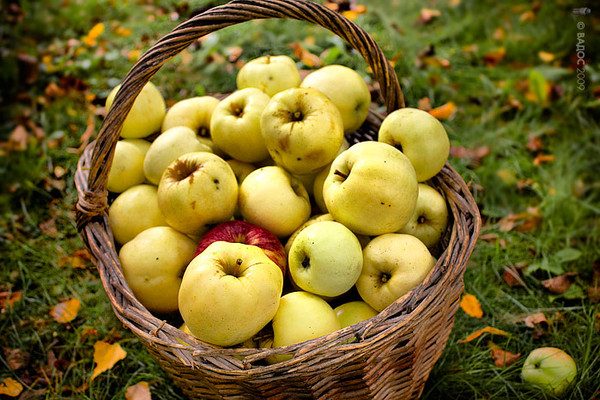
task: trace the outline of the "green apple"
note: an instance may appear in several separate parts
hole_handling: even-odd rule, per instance
[[[326,214],[319,214],[311,217],[291,234],[286,242],[284,247],[287,255],[289,251],[294,240],[301,231],[308,226],[320,221],[333,221],[333,217],[328,213]]]
[[[279,237],[289,236],[293,232],[310,217],[311,209],[309,197],[301,182],[292,176],[282,168],[277,166],[268,166],[256,170],[249,174],[240,186],[238,206],[242,216],[249,222],[263,227]]]
[[[381,124],[378,135],[378,140],[399,148],[408,158],[414,167],[419,182],[425,181],[436,175],[443,167],[449,155],[450,145],[449,138],[443,125],[434,117],[425,111],[413,108],[403,108],[390,113]]]
[[[129,286],[138,300],[151,311],[163,313],[174,312],[178,310],[178,294],[181,282],[181,277],[189,262],[193,259],[196,243],[186,236],[170,227],[154,227],[143,231],[132,240],[123,245],[119,253],[119,257],[122,267],[124,276]]]
[[[141,139],[123,139],[116,143],[115,151],[108,177],[107,189],[112,192],[120,193],[133,186],[143,183],[145,179],[143,168],[143,164],[146,153],[150,147],[150,143]]]
[[[435,264],[436,261],[427,248],[420,240],[410,235],[392,233],[379,236],[370,241],[363,251],[364,262],[362,272],[356,283],[356,287],[362,299],[373,308],[379,312],[423,282],[426,277]]]
[[[136,99],[123,124],[120,134],[122,138],[129,139],[136,139],[143,138],[159,130],[166,113],[166,107],[164,99],[162,95],[156,86],[149,81],[142,89]],[[117,85],[109,94],[106,100],[106,109],[110,110],[116,95],[121,85]]]
[[[246,63],[238,72],[236,81],[238,90],[250,87],[259,89],[271,97],[277,93],[289,88],[298,87],[301,81],[300,75],[295,63],[290,57],[282,55],[275,56],[267,55],[252,60]]]
[[[526,359],[522,367],[521,376],[524,381],[530,384],[538,386],[543,390],[556,396],[561,396],[575,380],[577,373],[577,369],[576,364],[572,357],[561,349],[552,347],[544,347],[533,350]]]
[[[218,147],[230,156],[238,160],[251,163],[263,160],[269,156],[261,131],[261,115],[269,100],[269,96],[255,88],[246,88],[234,92],[218,104],[214,111],[211,119],[210,130],[213,141]]]
[[[211,148],[204,144],[200,143],[194,131],[187,127],[181,126],[176,126],[165,131],[156,138],[151,145],[147,153],[143,163],[143,170],[146,177],[150,182],[156,185],[160,182],[162,175],[168,166],[179,157],[184,154],[194,152],[212,152]]]
[[[321,296],[330,297],[339,296],[353,287],[361,273],[363,261],[362,247],[354,234],[342,224],[334,221],[319,221],[306,227],[300,231],[293,241],[289,251],[288,266],[293,282],[301,289]]]
[[[143,184],[134,186],[121,193],[112,203],[109,208],[108,215],[108,220],[115,239],[118,243],[123,244],[127,243],[143,231],[152,227],[168,225],[158,205],[158,201],[157,190],[155,186]]]
[[[314,174],[334,159],[343,140],[343,126],[340,114],[336,107],[325,95],[314,89],[291,88],[276,94],[269,102],[265,108],[261,118],[262,133],[269,153],[275,162],[293,174]]]
[[[201,96],[199,97],[194,97],[181,100],[176,103],[167,111],[162,124],[162,132],[178,126],[184,126],[190,128],[200,137],[210,138],[210,123],[213,111],[220,101],[216,98],[211,96]]]
[[[347,67],[340,65],[330,65],[321,68],[307,75],[302,82],[300,87],[305,88],[313,88],[322,92],[333,102],[340,112],[343,122],[344,132],[352,132],[358,129],[366,120],[371,102],[371,96],[367,85],[362,77],[355,71]]]
[[[273,319],[272,324],[274,336],[273,343],[273,347],[278,347],[291,345],[323,336],[340,329],[341,327],[335,313],[329,304],[321,298],[311,293],[300,291],[289,293],[281,297],[279,307]],[[283,361],[290,358],[290,355],[275,355],[267,360],[272,363]]]
[[[421,183],[418,185],[419,191],[415,211],[409,222],[398,232],[409,234],[414,236],[421,240],[429,249],[437,244],[446,228],[448,221],[448,212],[445,199],[439,192],[430,186]]]
[[[385,143],[368,141],[355,144],[335,158],[323,185],[323,195],[327,209],[336,221],[340,222],[356,233],[366,235],[379,235],[398,231],[409,221],[414,212],[418,193],[418,185],[414,169],[409,161],[400,151]]]
[[[244,342],[260,331],[274,316],[278,308],[283,287],[283,276],[281,270],[259,247],[238,243],[218,241],[208,246],[202,253],[191,261],[184,274],[179,292],[179,309],[184,321],[194,336],[206,342],[221,346],[229,346]]]
[[[204,229],[207,224],[214,224],[231,219],[237,204],[238,186],[234,173],[228,163],[216,155],[206,152],[195,152],[182,155],[169,165],[163,174],[158,187],[158,204],[168,224],[181,232],[192,235],[197,234]]]
[[[375,310],[363,301],[353,301],[342,304],[334,309],[334,310],[342,328],[353,325],[357,323],[371,318],[378,314],[376,310]]]
[[[328,164],[322,169],[318,172],[313,181],[313,185],[312,194],[314,200],[319,209],[324,213],[328,213],[328,212],[323,196],[323,185],[328,174],[331,166],[331,164]],[[336,156],[336,157],[344,151],[350,147],[348,141],[344,139]]]

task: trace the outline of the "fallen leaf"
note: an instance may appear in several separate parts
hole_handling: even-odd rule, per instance
[[[490,148],[487,146],[481,146],[473,148],[468,148],[461,146],[452,146],[450,149],[450,156],[458,158],[467,160],[469,165],[473,166],[477,166],[481,164],[481,160],[490,154]]]
[[[539,166],[545,163],[550,163],[555,161],[555,156],[551,154],[539,154],[534,158],[533,163],[534,165]]]
[[[431,109],[429,112],[431,115],[440,120],[445,120],[449,119],[454,116],[457,110],[457,105],[451,101],[441,106]]]
[[[449,0],[449,5],[452,7],[457,7],[461,4],[461,0]]]
[[[435,19],[441,16],[441,12],[440,11],[436,9],[422,8],[420,12],[419,21],[423,24],[427,24],[431,22]]]
[[[239,46],[233,46],[225,49],[225,53],[226,53],[228,57],[228,61],[234,63],[239,59],[243,52],[243,48]]]
[[[526,286],[520,274],[520,270],[513,266],[505,266],[502,277],[505,283],[510,287],[518,287],[516,286],[524,287]]]
[[[543,312],[539,312],[537,313],[531,314],[524,317],[523,320],[524,324],[529,328],[533,328],[537,325],[543,324],[547,326],[548,322],[544,313]]]
[[[38,225],[42,233],[47,236],[51,238],[56,238],[58,235],[58,231],[56,226],[56,222],[54,218],[51,218],[43,222]]]
[[[51,309],[50,314],[57,322],[62,323],[67,323],[71,321],[76,318],[81,306],[80,301],[76,298],[72,298],[56,305]]]
[[[430,111],[432,108],[431,103],[431,99],[430,101],[429,97],[425,97],[418,100],[418,108],[425,111]]]
[[[479,239],[485,241],[489,243],[498,243],[502,249],[506,248],[507,243],[505,239],[500,238],[497,233],[486,233],[481,235],[480,235]]]
[[[118,36],[125,37],[129,37],[132,33],[131,29],[126,28],[122,26],[118,26],[115,30],[115,32]]]
[[[497,65],[503,60],[506,55],[506,50],[503,46],[493,51],[491,51],[487,53],[483,56],[483,59],[486,65],[492,67]]]
[[[587,290],[588,297],[592,303],[596,303],[600,302],[600,260],[596,260],[593,264],[593,272],[592,281],[590,286]]]
[[[528,150],[532,152],[536,152],[540,151],[544,148],[542,140],[540,135],[530,135],[526,146]]]
[[[492,358],[496,367],[503,368],[511,365],[515,363],[520,357],[520,353],[515,354],[507,351],[492,343],[489,345]]]
[[[562,294],[566,292],[571,286],[573,282],[573,277],[578,274],[575,272],[567,272],[567,273],[548,279],[541,281],[542,285],[550,292],[556,294]]]
[[[99,341],[94,344],[94,354],[93,358],[96,365],[90,380],[94,380],[98,375],[110,369],[119,361],[125,358],[127,353],[118,343],[112,344],[103,341]]]
[[[5,313],[8,308],[13,308],[14,304],[22,299],[22,291],[18,291],[14,292],[7,291],[5,292],[0,292],[0,307],[1,313]]]
[[[553,53],[544,51],[539,51],[538,54],[538,56],[543,62],[548,63],[549,63],[555,60],[555,56]]]
[[[16,397],[20,395],[23,390],[23,385],[11,377],[7,377],[0,381],[0,394],[6,395],[10,397]]]
[[[93,26],[86,36],[83,37],[82,40],[87,46],[91,47],[97,45],[97,38],[104,32],[105,28],[104,24],[102,23],[97,23],[97,24]]]
[[[23,151],[27,149],[27,143],[29,134],[23,125],[17,125],[13,130],[10,135],[8,140],[8,144],[7,146],[9,150],[19,151]]]
[[[346,10],[348,11],[343,11],[342,14],[343,16],[351,21],[355,21],[361,13],[358,12],[354,10]]]
[[[507,332],[490,326],[485,327],[475,331],[467,336],[465,339],[459,340],[459,343],[466,343],[474,340],[486,333],[488,333],[494,335],[509,336],[511,335]]]
[[[15,371],[24,367],[28,365],[30,357],[30,354],[26,351],[22,349],[18,348],[12,348],[4,347],[3,351],[6,363],[11,370]]]
[[[151,394],[148,382],[142,381],[136,384],[131,386],[127,388],[125,395],[125,400],[151,400]]]
[[[499,27],[495,29],[493,34],[493,38],[498,41],[503,41],[506,35],[504,28],[500,27]]]
[[[525,12],[520,15],[519,20],[522,22],[527,22],[532,21],[535,19],[536,15],[533,11],[530,10]]]
[[[526,99],[531,102],[540,104],[544,106],[547,105],[552,89],[552,87],[545,77],[540,71],[531,68],[529,75],[527,83],[528,83],[528,89],[525,95]]]
[[[462,298],[460,302],[460,306],[466,314],[470,316],[478,319],[483,317],[483,311],[480,304],[479,300],[475,296],[471,294],[465,293]]]
[[[291,43],[291,46],[295,56],[308,67],[312,68],[316,67],[320,67],[322,63],[319,57],[306,49],[298,42]]]
[[[498,222],[498,230],[505,232],[511,231],[515,229],[520,232],[530,232],[536,229],[541,222],[542,218],[538,207],[528,207],[525,212],[514,214],[512,213],[502,218]]]

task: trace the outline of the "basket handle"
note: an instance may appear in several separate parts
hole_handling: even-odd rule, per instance
[[[340,14],[320,4],[307,0],[234,0],[224,5],[212,8],[180,24],[142,55],[126,76],[102,125],[94,146],[89,173],[87,189],[79,199],[76,207],[78,225],[81,230],[94,217],[103,215],[108,207],[106,185],[115,147],[124,121],[141,89],[162,66],[166,62],[202,36],[229,26],[255,19],[284,18],[307,21],[322,26],[344,39],[361,54],[373,71],[375,79],[379,82],[388,113],[404,106],[404,98],[395,72],[379,47],[367,32]]]

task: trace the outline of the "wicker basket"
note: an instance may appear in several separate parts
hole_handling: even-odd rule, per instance
[[[437,263],[423,284],[395,302],[373,318],[316,339],[290,346],[272,349],[222,348],[199,341],[151,314],[134,296],[124,279],[107,217],[107,178],[120,128],[138,93],[163,64],[200,37],[216,30],[253,19],[288,18],[307,21],[323,26],[343,38],[365,58],[382,89],[388,113],[405,105],[397,78],[382,52],[370,36],[349,20],[319,4],[303,0],[238,0],[209,10],[179,25],[144,54],[127,75],[95,141],[87,147],[79,162],[75,180],[79,196],[77,207],[77,223],[83,238],[94,257],[103,285],[116,315],[143,343],[187,396],[199,399],[246,398],[261,399],[308,398],[331,399],[412,399],[420,396],[430,372],[443,350],[453,325],[454,316],[463,287],[463,275],[469,257],[475,245],[480,226],[478,209],[462,178],[448,165],[430,181],[447,199],[451,216],[450,223],[439,250]],[[371,112],[364,126],[347,137],[351,143],[375,139],[383,116]],[[264,362],[268,356],[282,353],[294,354],[290,360],[271,365]]]

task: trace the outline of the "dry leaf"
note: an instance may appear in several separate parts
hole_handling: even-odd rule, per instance
[[[544,51],[539,51],[538,54],[539,58],[544,62],[549,63],[555,60],[555,56],[553,53]]]
[[[504,58],[506,54],[506,50],[503,46],[493,51],[486,53],[483,58],[486,65],[489,66],[495,66],[501,62]]]
[[[513,287],[519,286],[524,287],[526,286],[522,278],[520,273],[520,269],[519,269],[514,266],[510,266],[508,267],[504,267],[504,269],[502,277],[505,282],[508,286]]]
[[[432,109],[431,102],[429,98],[430,97],[425,97],[418,100],[418,108],[425,111],[429,111]]]
[[[529,151],[535,152],[540,151],[544,148],[541,136],[537,135],[530,135],[528,139],[527,146],[526,146]]]
[[[3,314],[9,307],[12,308],[14,304],[22,299],[22,291],[10,292],[11,291],[0,292],[0,310]]]
[[[15,349],[6,347],[3,350],[6,363],[11,370],[15,371],[24,367],[28,365],[30,357],[30,354],[22,349],[16,348]]]
[[[506,34],[505,30],[501,27],[497,27],[499,28],[496,28],[493,34],[493,38],[498,41],[503,41],[506,35]]]
[[[351,21],[355,21],[358,17],[360,14],[360,13],[354,10],[346,10],[348,11],[343,11],[342,14],[343,16]]]
[[[515,229],[520,232],[530,232],[536,229],[541,222],[542,218],[538,207],[528,207],[526,211],[521,213],[513,214],[512,213],[503,218],[498,221],[498,229],[504,232],[507,232]]]
[[[23,151],[27,148],[28,133],[23,125],[17,125],[10,135],[8,141],[8,150]]]
[[[491,355],[494,361],[494,363],[497,367],[502,368],[509,366],[516,362],[520,357],[520,353],[515,354],[502,349],[498,346],[492,343],[491,342],[490,349]]]
[[[97,43],[97,38],[104,32],[105,28],[104,24],[102,23],[97,23],[97,24],[93,26],[86,36],[83,37],[82,40],[87,46],[91,47],[96,45]]]
[[[112,344],[103,341],[99,341],[94,344],[94,361],[96,364],[91,377],[92,382],[99,374],[110,369],[119,361],[125,358],[127,353],[118,343]]]
[[[321,59],[316,55],[307,50],[298,42],[294,42],[291,46],[293,50],[295,56],[299,59],[308,67],[312,68],[316,67],[320,67],[322,63]]]
[[[127,37],[131,35],[132,33],[131,29],[126,28],[122,26],[118,26],[115,30],[115,33],[119,36],[123,37]]]
[[[125,400],[151,400],[151,394],[149,385],[146,381],[141,381],[136,384],[131,386],[127,388],[125,395]]]
[[[452,146],[450,149],[450,156],[463,159],[468,160],[468,164],[472,166],[477,166],[481,164],[481,160],[490,154],[490,148],[487,146],[481,146],[474,148],[468,148],[461,146]]]
[[[58,231],[56,226],[56,222],[54,218],[51,218],[39,224],[39,227],[43,234],[52,238],[56,238],[58,235]]]
[[[485,327],[475,331],[462,340],[459,340],[459,343],[466,343],[474,340],[486,333],[492,334],[494,335],[509,336],[511,335],[507,332],[490,326]]]
[[[228,57],[227,57],[229,62],[234,63],[239,59],[243,52],[243,48],[239,46],[233,46],[225,49],[225,53],[226,53]]]
[[[528,22],[534,20],[536,16],[534,12],[530,10],[525,12],[520,15],[519,20],[522,22]]]
[[[57,322],[62,323],[67,323],[71,321],[76,318],[79,310],[80,310],[81,304],[79,300],[75,298],[73,298],[62,302],[56,305],[51,309],[50,314]]]
[[[593,272],[592,281],[590,287],[588,287],[587,292],[589,298],[592,303],[596,303],[600,302],[600,260],[596,260],[593,264]]]
[[[440,11],[436,9],[422,8],[420,12],[419,21],[423,24],[427,24],[431,22],[435,19],[441,16],[441,12]]]
[[[556,294],[563,294],[569,289],[573,282],[572,281],[573,277],[578,274],[575,272],[569,272],[564,274],[548,279],[541,281],[542,285],[550,292]]]
[[[537,324],[538,325],[539,325],[543,324],[547,326],[548,322],[544,313],[543,312],[539,312],[529,315],[522,319],[526,326],[530,328],[535,328]]]
[[[555,156],[551,154],[538,154],[534,159],[533,161],[534,165],[539,166],[542,164],[546,163],[550,163],[554,161],[555,161]]]
[[[10,397],[16,397],[20,395],[23,390],[23,386],[17,381],[11,377],[7,377],[0,381],[0,394],[9,396]]]
[[[460,306],[466,314],[472,317],[477,318],[483,318],[483,311],[479,301],[474,295],[466,293],[463,296],[460,302]]]
[[[435,108],[429,111],[431,115],[440,120],[445,120],[449,119],[454,116],[457,110],[457,105],[451,101],[443,105]]]

